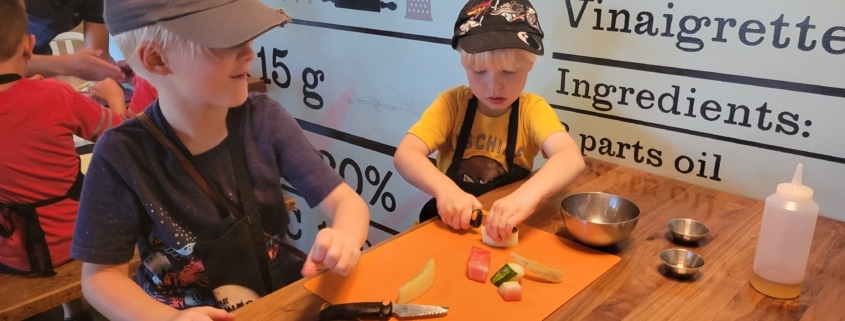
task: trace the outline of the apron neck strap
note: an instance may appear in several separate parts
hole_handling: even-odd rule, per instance
[[[6,74],[0,74],[0,85],[10,83],[19,80],[23,78],[21,75],[14,73],[10,73]]]
[[[458,164],[463,159],[464,153],[474,121],[474,117],[477,110],[478,100],[474,95],[469,101],[464,118],[456,144],[451,164],[450,169]],[[517,136],[519,113],[519,98],[512,103],[511,107],[508,126],[508,134],[505,152],[506,160],[509,172],[512,168],[514,163]]]

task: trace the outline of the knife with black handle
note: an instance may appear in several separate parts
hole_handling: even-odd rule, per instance
[[[402,318],[413,318],[434,317],[443,315],[448,312],[448,308],[440,306],[416,304],[394,304],[388,300],[383,302],[368,302],[348,303],[331,305],[323,309],[319,314],[319,321],[340,320],[347,320],[370,319],[387,320],[393,315]]]
[[[473,210],[475,217],[470,219],[470,226],[476,228],[480,227],[482,225],[482,221],[483,213],[482,209],[477,209]],[[438,218],[442,219],[438,214]]]

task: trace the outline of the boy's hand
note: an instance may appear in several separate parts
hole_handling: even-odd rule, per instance
[[[513,193],[494,202],[483,223],[487,234],[494,242],[503,242],[509,238],[513,232],[513,228],[519,225],[533,213],[540,200],[529,195],[519,195]]]
[[[345,276],[357,266],[361,253],[360,247],[358,246],[356,241],[347,237],[341,232],[330,227],[327,227],[320,230],[316,235],[315,242],[308,255],[301,271],[302,275],[305,277],[316,275],[320,270],[330,269],[334,272]]]
[[[230,321],[235,320],[235,315],[221,309],[206,306],[204,307],[195,307],[179,311],[172,317],[167,320],[169,321]]]
[[[116,114],[121,115],[125,113],[126,109],[125,98],[123,89],[115,80],[108,78],[104,80],[94,83],[90,89],[90,93],[92,97],[100,99],[107,102],[109,104],[109,108]]]
[[[470,222],[472,218],[473,211],[476,209],[481,209],[481,204],[475,196],[458,189],[456,192],[446,193],[437,198],[437,209],[441,220],[452,228],[458,230],[465,230],[470,228]]]
[[[106,101],[109,101],[109,99],[117,98],[117,96],[123,96],[123,89],[118,83],[111,79],[108,78],[102,81],[96,82],[92,85],[90,89],[90,93],[92,97]]]

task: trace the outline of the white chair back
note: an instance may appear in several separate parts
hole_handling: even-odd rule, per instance
[[[79,42],[81,47],[84,42],[84,37],[82,33],[73,31],[69,31],[60,34],[55,37],[50,43],[51,48],[54,55],[73,54],[75,51],[74,46],[74,42]]]

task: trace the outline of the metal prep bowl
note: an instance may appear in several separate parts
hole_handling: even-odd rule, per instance
[[[640,214],[639,207],[631,201],[613,194],[601,192],[584,192],[569,195],[563,198],[560,204],[563,219],[565,226],[571,235],[579,241],[587,245],[603,247],[613,245],[629,237],[636,225]]]
[[[690,250],[680,248],[666,249],[659,254],[664,266],[669,273],[679,278],[688,278],[693,276],[704,266],[705,262],[703,258],[698,254]]]
[[[704,224],[695,220],[683,218],[678,218],[668,221],[667,225],[672,235],[676,240],[687,243],[697,242],[709,233],[708,227]]]

